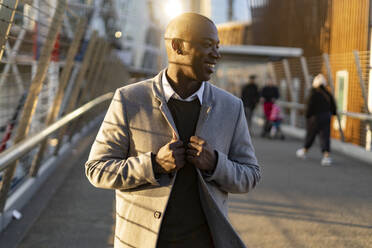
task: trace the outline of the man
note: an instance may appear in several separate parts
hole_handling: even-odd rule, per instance
[[[265,122],[261,133],[261,137],[265,137],[265,136],[270,134],[271,126],[270,117],[273,103],[279,98],[279,91],[278,87],[274,84],[271,78],[269,77],[266,82],[266,85],[262,88],[261,95],[262,99],[263,97],[263,108],[265,116]]]
[[[116,189],[116,216],[115,247],[176,247],[245,247],[228,221],[227,216],[227,192],[244,193],[253,188],[260,179],[260,174],[244,116],[243,106],[240,100],[208,83],[217,61],[220,57],[218,50],[219,40],[217,30],[212,21],[205,17],[194,13],[185,13],[169,22],[165,34],[165,40],[169,64],[168,68],[162,71],[154,78],[118,89],[115,94],[92,148],[86,167],[86,174],[91,183],[97,187]]]
[[[255,81],[256,75],[251,75],[248,82],[242,89],[242,94],[241,96],[245,109],[246,116],[248,124],[248,127],[251,128],[253,113],[256,106],[259,101],[260,95],[258,89],[258,87]]]

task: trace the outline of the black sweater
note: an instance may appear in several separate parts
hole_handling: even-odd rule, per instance
[[[170,196],[161,227],[159,240],[178,241],[186,239],[192,239],[192,236],[197,232],[208,230],[207,228],[203,228],[207,225],[205,216],[201,205],[199,193],[197,173],[195,167],[191,164],[188,163],[177,172],[177,176]],[[170,110],[181,139],[184,143],[186,147],[189,142],[190,137],[194,135],[199,116],[200,108],[200,103],[198,99],[188,102],[177,100],[173,98],[170,98],[167,104]],[[209,233],[208,232],[201,236],[209,239]]]
[[[321,113],[329,113],[333,115],[337,114],[336,113],[336,106],[335,101],[333,97],[329,91],[323,86],[321,86],[317,88],[312,88],[310,94],[308,98],[306,109],[306,113],[305,114],[306,118],[317,115]]]

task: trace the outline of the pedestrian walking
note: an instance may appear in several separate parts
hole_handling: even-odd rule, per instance
[[[227,214],[227,201],[228,193],[245,193],[254,188],[260,178],[260,171],[255,155],[244,114],[244,107],[240,99],[216,87],[208,82],[220,57],[218,32],[214,23],[206,17],[193,13],[185,13],[172,20],[168,25],[165,32],[165,45],[168,57],[168,67],[153,78],[117,89],[92,147],[88,160],[85,165],[86,175],[92,184],[97,187],[116,190],[116,223],[114,247],[175,248],[180,247],[207,248],[246,247],[229,222]]]
[[[242,91],[241,98],[243,102],[248,125],[248,127],[251,131],[252,121],[252,119],[256,106],[259,101],[260,97],[260,93],[259,92],[258,87],[255,81],[256,77],[256,75],[251,75],[247,84],[243,86]]]
[[[271,126],[270,116],[273,103],[275,101],[279,98],[279,91],[278,87],[274,84],[271,78],[267,78],[266,85],[262,88],[261,92],[261,96],[263,100],[263,107],[265,119],[261,134],[261,137],[264,137],[270,134]]]
[[[321,161],[321,165],[328,166],[332,164],[332,160],[330,156],[330,130],[331,116],[336,114],[336,108],[335,101],[331,93],[326,89],[327,83],[326,78],[321,74],[319,74],[314,78],[312,87],[306,106],[306,110],[305,114],[306,118],[306,136],[303,148],[298,149],[296,152],[297,157],[302,158],[306,158],[306,154],[312,145],[317,135],[319,135],[320,141],[321,151],[323,155]]]

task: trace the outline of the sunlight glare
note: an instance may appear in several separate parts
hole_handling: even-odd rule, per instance
[[[122,32],[120,31],[116,31],[115,34],[115,38],[120,38],[122,36]]]
[[[182,10],[181,4],[179,0],[168,0],[165,6],[165,12],[167,16],[171,19],[172,19],[177,16],[181,14]]]

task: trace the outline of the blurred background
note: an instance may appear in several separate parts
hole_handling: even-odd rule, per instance
[[[222,47],[221,52],[223,56],[212,82],[239,96],[242,85],[248,81],[249,75],[256,74],[258,83],[264,85],[267,77],[271,77],[280,88],[283,101],[303,103],[314,76],[319,73],[326,75],[333,89],[340,112],[368,113],[372,105],[372,91],[370,73],[370,0],[353,1],[341,0],[288,0],[284,1],[262,0],[138,0],[97,0],[77,1],[69,0],[62,25],[53,53],[50,69],[57,72],[66,57],[68,44],[72,41],[79,17],[87,18],[82,47],[75,60],[82,59],[84,49],[94,29],[110,46],[110,54],[123,64],[123,71],[128,72],[129,79],[122,78],[122,82],[132,82],[155,74],[167,64],[163,40],[163,35],[166,25],[170,19],[183,12],[195,11],[209,17],[217,24]],[[11,48],[19,40],[23,40],[13,52],[14,63],[23,68],[30,67],[37,60],[47,32],[57,0],[23,0],[18,2],[7,45],[2,62],[9,61]],[[0,80],[0,135],[4,132],[7,123],[14,112],[8,105],[16,106],[27,87],[28,80],[20,80],[28,72],[12,73],[16,67],[2,64],[0,68],[4,68]],[[371,133],[365,119],[345,114],[341,119],[342,135],[338,123],[333,124],[332,136],[371,150]],[[53,91],[56,87],[56,80],[49,78],[51,86],[44,86],[42,92],[49,91],[43,98],[45,111],[49,100],[53,98]],[[303,127],[304,123],[301,117],[301,106],[297,106],[297,110],[292,116],[292,125]],[[289,117],[291,109],[286,110]]]
[[[354,156],[372,162],[372,134],[371,130],[372,92],[371,26],[372,20],[372,0],[161,0],[1,0],[0,6],[0,203],[0,231],[11,221],[14,208],[20,209],[26,201],[18,201],[15,192],[31,179],[40,178],[40,169],[52,158],[57,155],[78,135],[83,136],[88,123],[100,123],[111,95],[116,88],[154,76],[167,65],[163,36],[167,23],[176,16],[184,12],[195,12],[205,15],[215,22],[219,31],[221,59],[210,82],[240,97],[242,88],[254,74],[260,89],[271,79],[280,90],[279,104],[283,110],[283,129],[303,133],[305,126],[304,107],[314,77],[321,72],[328,80],[328,87],[335,97],[339,115],[331,122],[331,137],[348,147],[339,148],[344,151],[355,151]],[[68,114],[103,95],[105,102],[49,136],[12,160],[4,156],[13,152],[16,145],[45,129]],[[370,170],[363,170],[364,179],[365,200],[370,201]],[[254,119],[257,124],[262,124],[262,111],[258,110]],[[371,227],[370,222],[359,226],[368,231]]]

